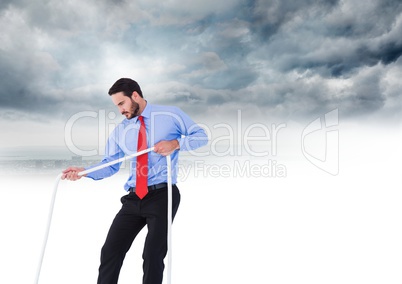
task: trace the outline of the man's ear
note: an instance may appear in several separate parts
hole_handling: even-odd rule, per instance
[[[131,95],[132,99],[134,99],[136,102],[139,97],[140,97],[139,94],[135,91],[133,91],[132,96]]]

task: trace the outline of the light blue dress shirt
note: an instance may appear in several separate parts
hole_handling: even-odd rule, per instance
[[[148,103],[140,116],[144,116],[144,122],[146,127],[148,148],[163,140],[178,140],[180,145],[180,151],[194,150],[207,144],[208,138],[204,130],[200,127],[185,113],[178,107],[153,105]],[[124,119],[113,131],[109,137],[106,146],[105,155],[100,163],[87,168],[88,169],[123,157],[126,155],[131,155],[137,152],[137,143],[140,124],[137,116],[131,119]],[[152,151],[148,153],[148,185],[152,185],[167,182],[167,166],[166,157]],[[98,180],[108,177],[116,173],[120,169],[121,163],[113,165],[88,174],[87,177]],[[127,192],[130,187],[135,187],[136,181],[136,159],[134,156],[130,163],[130,172],[129,177],[124,187]],[[175,151],[171,154],[172,166],[172,184],[177,183],[178,161],[179,151]]]

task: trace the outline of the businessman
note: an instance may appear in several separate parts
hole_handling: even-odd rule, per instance
[[[204,130],[199,126],[185,113],[177,107],[154,105],[147,102],[144,98],[140,87],[136,81],[128,78],[121,78],[115,82],[108,92],[113,103],[126,118],[114,129],[108,139],[105,155],[101,162],[93,167],[103,164],[154,146],[154,151],[132,159],[129,176],[124,188],[128,193],[121,198],[122,207],[113,220],[101,252],[101,259],[97,284],[114,284],[118,282],[119,273],[126,254],[138,233],[146,226],[148,230],[143,251],[143,284],[162,284],[164,265],[163,261],[167,252],[167,175],[166,156],[171,154],[172,164],[172,213],[174,218],[180,204],[180,193],[177,185],[177,176],[179,151],[185,151],[194,150],[207,144],[208,138]],[[87,178],[98,180],[108,177],[116,173],[120,169],[121,162],[86,175]],[[76,174],[90,168],[70,167],[63,171],[62,179],[77,180],[82,177]]]

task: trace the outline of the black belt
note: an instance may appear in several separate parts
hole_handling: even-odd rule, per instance
[[[166,183],[161,183],[157,184],[148,186],[148,191],[155,190],[159,189],[166,188],[168,184]],[[130,187],[129,190],[129,192],[135,192],[135,187]]]

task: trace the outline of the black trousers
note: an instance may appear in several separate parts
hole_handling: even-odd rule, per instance
[[[99,269],[98,284],[117,284],[120,271],[126,254],[135,238],[144,226],[147,225],[148,231],[145,242],[143,253],[143,284],[161,284],[163,278],[164,264],[163,260],[167,253],[167,188],[161,188],[163,189],[151,190],[141,201],[135,193],[130,193],[121,198],[122,206],[121,210],[117,213],[108,233],[105,243],[101,251],[101,263]],[[172,218],[174,218],[180,203],[180,194],[177,186],[173,185],[172,190]]]

